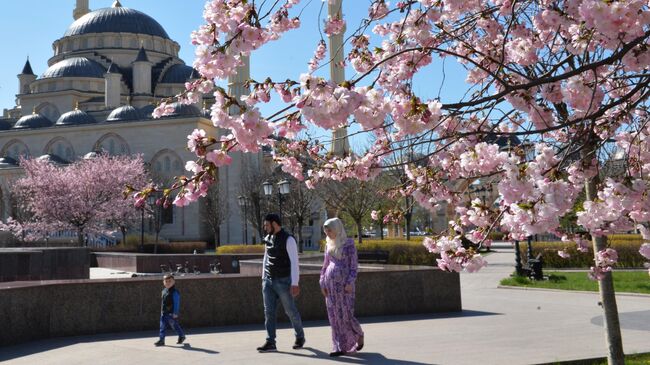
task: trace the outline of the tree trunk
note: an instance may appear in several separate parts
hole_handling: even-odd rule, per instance
[[[411,219],[411,214],[409,213],[407,214],[405,214],[405,221],[406,239],[407,241],[410,240],[411,236],[410,238]]]
[[[355,221],[357,226],[358,238],[358,243],[361,244],[362,242],[362,227],[361,220],[357,220],[359,221]]]
[[[603,279],[599,281],[599,285],[600,303],[603,309],[604,325],[608,350],[608,364],[613,365],[625,364],[624,354],[622,342],[622,338],[613,282],[613,277],[611,272],[606,272]],[[585,182],[586,201],[594,201],[596,198],[596,187],[599,181],[598,175]],[[606,237],[592,237],[594,256],[599,251],[606,248]],[[589,161],[595,152],[593,138],[591,142],[586,145],[586,152],[582,158]]]
[[[83,228],[78,228],[78,246],[80,247],[84,247],[84,239]]]
[[[303,253],[304,247],[302,246],[304,246],[302,238],[302,224],[299,224],[298,227],[298,235],[297,233],[298,241],[298,251],[299,253]]]
[[[215,241],[215,248],[216,248],[220,247],[221,243],[220,238],[220,229],[218,225],[214,231]]]
[[[384,240],[384,235],[383,231],[384,227],[383,220],[382,223],[380,225],[380,239],[383,240]]]
[[[120,228],[122,235],[122,245],[125,245],[126,243],[126,238],[127,230],[125,226],[120,227]]]

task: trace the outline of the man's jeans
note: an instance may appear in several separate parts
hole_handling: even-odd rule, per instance
[[[293,298],[290,291],[291,285],[291,278],[288,276],[279,278],[270,278],[264,277],[262,285],[262,289],[264,302],[265,316],[265,327],[267,331],[267,341],[271,343],[275,343],[276,333],[276,313],[278,298],[282,303],[283,307],[294,328],[296,340],[304,338],[304,333],[300,315],[297,309]]]
[[[161,314],[160,321],[160,327],[159,338],[163,341],[165,337],[166,327],[168,326],[173,329],[177,333],[179,337],[185,337],[185,335],[177,320],[173,318],[172,314]]]

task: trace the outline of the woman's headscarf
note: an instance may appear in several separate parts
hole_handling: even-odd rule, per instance
[[[329,230],[331,230],[336,234],[336,238],[332,240],[328,237],[326,237],[326,248],[328,253],[338,259],[340,259],[342,255],[344,245],[347,239],[347,236],[342,221],[338,218],[332,218],[324,221],[323,227]]]

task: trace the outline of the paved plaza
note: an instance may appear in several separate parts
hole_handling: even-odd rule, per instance
[[[143,364],[314,364],[332,362],[359,364],[536,364],[558,361],[601,357],[606,355],[601,309],[598,305],[598,295],[594,293],[509,289],[498,287],[499,280],[513,272],[514,252],[508,245],[503,245],[488,257],[489,265],[478,274],[461,274],[463,312],[431,315],[361,318],[367,344],[361,353],[334,359],[330,358],[330,329],[325,321],[305,322],[306,344],[303,350],[292,350],[292,330],[285,324],[278,332],[278,353],[259,354],[254,349],[263,343],[265,336],[263,325],[187,329],[188,339],[184,346],[171,345],[157,349],[153,345],[157,335],[155,331],[120,334],[109,334],[39,341],[10,347],[0,347],[0,363],[10,365]],[[650,296],[636,295],[617,295],[625,353],[650,352]],[[168,338],[168,343],[176,343],[173,335]]]

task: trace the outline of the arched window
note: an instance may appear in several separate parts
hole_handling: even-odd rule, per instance
[[[150,166],[152,166],[154,178],[158,183],[168,183],[170,179],[183,173],[184,169],[183,170],[184,163],[177,153],[168,149],[163,149],[156,153],[150,162]]]
[[[0,186],[0,220],[4,220],[3,221],[6,219],[5,214],[5,204],[2,186]]]
[[[57,137],[49,141],[42,154],[51,154],[56,155],[68,161],[74,160],[75,156],[74,149],[72,145],[69,141],[62,137]]]
[[[25,143],[17,139],[13,139],[6,143],[0,152],[0,156],[5,156],[10,157],[17,160],[21,157],[27,157],[31,156],[29,149]]]
[[[130,155],[130,149],[126,141],[122,137],[117,134],[113,133],[108,133],[103,136],[96,142],[94,147],[94,151],[104,152],[113,155]]]

